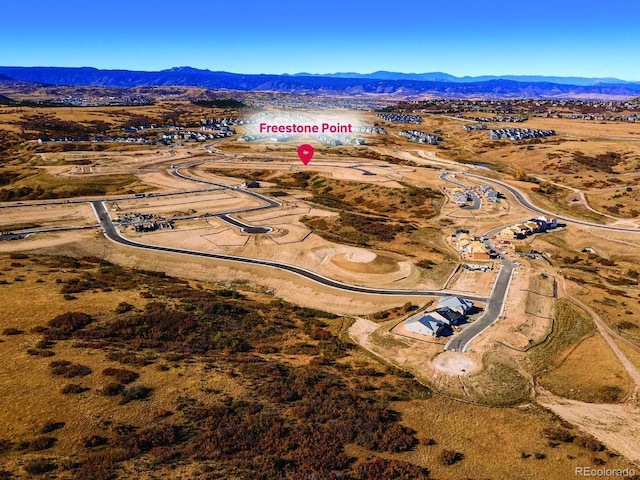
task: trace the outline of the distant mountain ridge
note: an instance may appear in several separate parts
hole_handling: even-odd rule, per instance
[[[610,85],[619,84],[631,84],[640,82],[627,81],[611,77],[596,78],[582,77],[545,76],[525,75],[500,75],[470,76],[458,77],[442,72],[416,73],[403,73],[384,71],[377,71],[369,74],[362,74],[351,72],[342,72],[330,74],[318,74],[300,73],[295,75],[343,78],[361,78],[391,80],[405,80],[453,82],[458,83],[467,83],[482,82],[494,80],[509,80],[519,82],[527,82],[538,83],[542,82],[568,85],[585,86],[592,86],[604,84]]]
[[[450,98],[482,97],[487,98],[601,98],[605,97],[626,98],[640,95],[640,83],[626,82],[616,79],[587,79],[580,77],[465,77],[459,78],[443,73],[407,74],[381,71],[370,74],[340,73],[323,75],[303,74],[285,75],[261,74],[241,74],[197,69],[190,67],[178,67],[156,72],[120,70],[102,70],[90,67],[0,67],[0,76],[6,76],[19,81],[56,85],[115,87],[161,86],[194,86],[207,88],[252,91],[277,91],[289,93],[340,94],[351,94],[432,95]],[[580,83],[592,82],[596,84],[582,85]],[[573,80],[577,83],[560,83]]]

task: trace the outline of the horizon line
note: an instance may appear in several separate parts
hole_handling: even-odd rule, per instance
[[[189,69],[205,72],[218,73],[226,73],[236,75],[265,75],[288,76],[315,76],[346,75],[350,74],[366,76],[378,73],[386,73],[404,75],[419,75],[440,74],[452,77],[458,79],[471,79],[485,77],[494,77],[498,78],[507,77],[533,77],[550,78],[600,80],[614,80],[627,83],[640,83],[640,80],[632,80],[611,76],[601,76],[597,77],[572,74],[573,75],[551,74],[536,74],[532,73],[524,74],[494,74],[490,73],[473,75],[467,74],[460,76],[441,71],[407,72],[388,70],[377,70],[365,73],[353,71],[342,71],[319,73],[304,71],[295,72],[269,73],[264,72],[254,73],[237,72],[226,70],[214,70],[207,68],[192,67],[187,65],[148,70],[144,69],[118,68],[104,68],[87,65],[79,66],[37,65],[0,65],[0,68],[55,68],[78,69],[91,69],[101,71],[121,71],[155,73],[168,72],[172,70]]]

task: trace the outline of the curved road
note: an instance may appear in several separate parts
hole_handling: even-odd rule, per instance
[[[100,201],[95,201],[91,203],[97,218],[100,222],[106,237],[115,242],[125,246],[156,251],[174,253],[236,262],[253,265],[272,267],[298,275],[323,285],[349,292],[379,295],[412,296],[441,296],[456,295],[469,300],[483,302],[487,301],[486,297],[467,295],[449,291],[435,290],[407,290],[370,288],[346,284],[323,276],[309,270],[292,265],[275,261],[196,251],[139,243],[121,236],[116,226],[112,223],[104,204]]]

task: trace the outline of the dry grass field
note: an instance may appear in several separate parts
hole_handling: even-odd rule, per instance
[[[630,392],[630,380],[621,364],[600,336],[594,336],[586,339],[568,352],[561,354],[562,358],[561,362],[553,371],[540,377],[539,381],[543,388],[559,396],[591,403],[614,403],[624,401]]]
[[[201,449],[199,434],[183,435],[205,415],[215,415],[213,408],[226,408],[226,415],[245,423],[238,402],[258,397],[271,414],[261,421],[274,421],[281,410],[304,405],[306,393],[298,400],[278,400],[267,366],[298,372],[317,370],[327,388],[335,381],[358,398],[385,403],[399,414],[392,429],[401,441],[415,440],[394,447],[357,437],[341,446],[351,459],[341,468],[345,470],[376,457],[393,459],[428,468],[432,475],[445,479],[471,475],[495,478],[535,478],[530,462],[549,479],[563,479],[576,463],[587,461],[594,453],[572,442],[550,442],[545,433],[559,428],[577,436],[581,434],[536,406],[522,409],[494,409],[460,403],[435,395],[356,349],[350,349],[335,338],[344,327],[344,319],[326,318],[322,312],[293,308],[251,291],[233,293],[205,283],[192,283],[133,272],[93,260],[16,255],[2,257],[0,267],[7,282],[1,286],[8,315],[2,323],[2,353],[5,360],[0,368],[3,398],[12,398],[0,414],[3,427],[0,468],[22,479],[30,472],[49,471],[54,478],[106,478],[110,471],[124,477],[140,472],[141,478],[180,476],[203,479],[213,471],[225,476],[246,476],[251,470],[235,452],[225,460]],[[205,353],[192,344],[193,353],[180,353],[168,348],[169,329],[154,343],[142,343],[122,332],[115,341],[101,333],[116,327],[124,319],[136,326],[161,299],[171,315],[187,315],[186,302],[205,296],[228,305],[238,305],[237,294],[247,309],[259,305],[263,322],[278,315],[276,308],[291,309],[290,317],[304,320],[288,326],[275,351],[259,341],[250,354],[228,344],[226,353],[215,346],[223,337],[212,342]],[[54,319],[70,311],[87,313],[91,319],[88,326],[56,331]],[[629,466],[624,457],[610,456],[604,451],[596,454],[612,468]],[[442,462],[443,450],[458,452],[458,461],[449,466]],[[318,355],[333,355],[340,369],[316,361]],[[500,464],[483,461],[490,451],[499,451]],[[278,435],[304,435],[304,430],[294,430],[295,415],[288,430]],[[114,385],[115,377],[126,383],[122,394]],[[282,458],[302,458],[295,449]],[[191,342],[190,337],[177,336],[172,341]],[[264,373],[257,375],[248,373],[258,365]],[[81,393],[61,393],[72,390],[70,384]],[[370,403],[373,412],[383,407]]]

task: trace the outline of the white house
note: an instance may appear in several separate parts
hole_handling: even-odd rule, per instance
[[[462,315],[466,315],[473,307],[473,303],[469,301],[463,299],[459,297],[451,296],[443,297],[439,300],[438,308],[447,308]]]
[[[409,318],[405,323],[405,329],[410,332],[435,337],[441,335],[445,326],[438,318],[442,318],[439,314],[436,318],[432,315],[436,312],[431,312]]]

